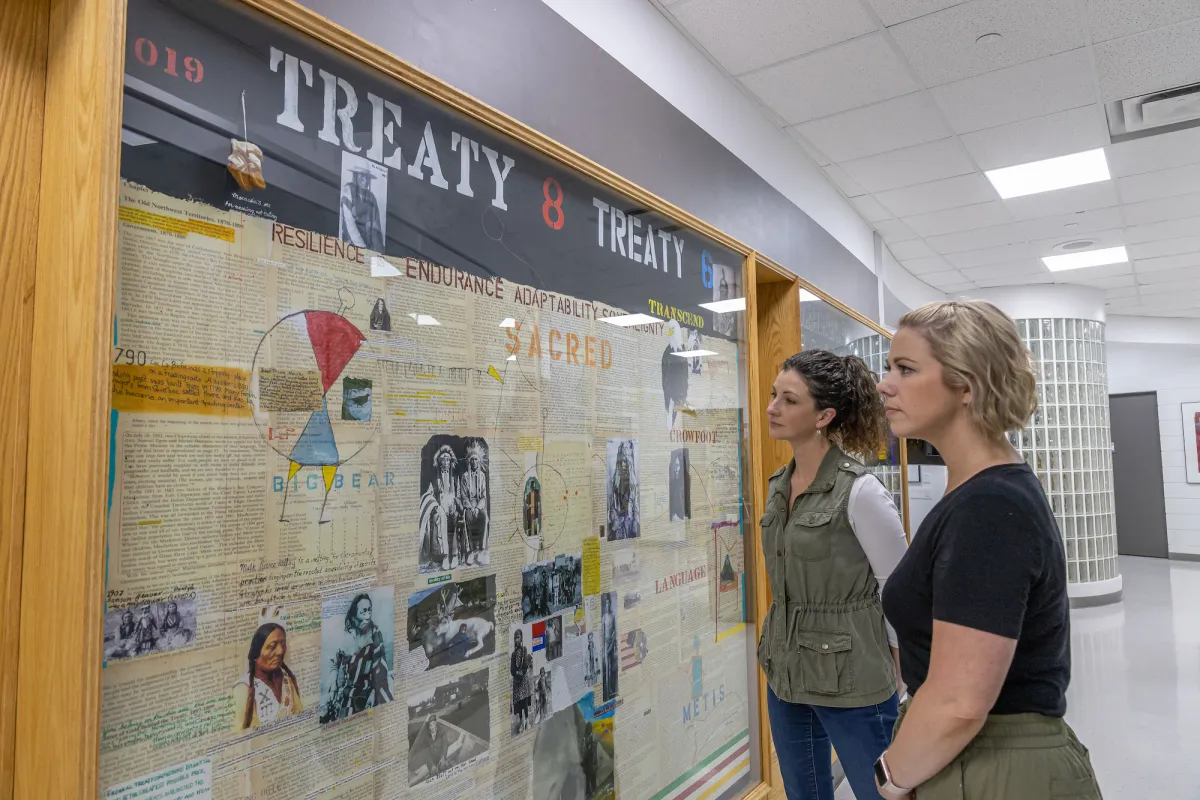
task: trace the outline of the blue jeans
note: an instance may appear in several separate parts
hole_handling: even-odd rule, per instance
[[[779,699],[769,687],[767,705],[772,734],[788,800],[835,800],[831,764],[831,747],[836,750],[839,760],[856,797],[862,800],[878,797],[873,771],[874,763],[890,744],[894,725],[898,716],[898,697],[894,695],[880,704],[857,708],[839,708],[788,703]]]

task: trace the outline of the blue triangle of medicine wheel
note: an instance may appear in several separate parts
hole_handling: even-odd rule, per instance
[[[303,466],[323,466],[338,465],[339,459],[336,442],[330,421],[326,403],[323,401],[322,410],[312,414],[303,432],[297,440],[290,457],[292,461]]]

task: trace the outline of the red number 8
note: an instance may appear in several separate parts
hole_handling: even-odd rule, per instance
[[[543,218],[547,226],[554,230],[561,230],[565,222],[565,216],[562,208],[563,192],[558,182],[553,177],[548,177],[543,184],[543,194],[545,201],[542,207]],[[551,188],[558,195],[551,199]],[[552,220],[551,211],[555,212]]]

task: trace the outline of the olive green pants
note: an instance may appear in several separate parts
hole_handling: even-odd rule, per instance
[[[1036,714],[990,715],[982,730],[953,761],[916,791],[916,800],[1101,800],[1101,794],[1087,751],[1064,720]],[[908,703],[904,703],[896,726],[898,732],[903,722]]]

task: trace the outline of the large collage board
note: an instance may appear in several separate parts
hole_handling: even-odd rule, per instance
[[[747,616],[743,508],[744,314],[704,306],[742,296],[741,257],[404,86],[230,1],[131,0],[129,7],[115,322],[101,726],[102,798],[522,798],[576,800],[738,796],[751,785],[751,708],[757,697]]]

